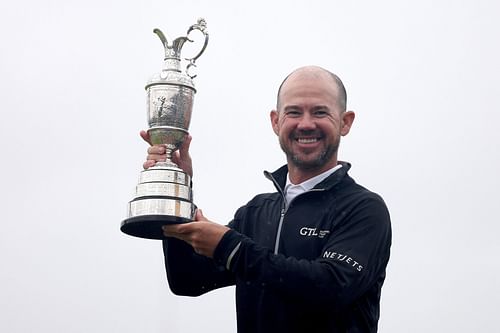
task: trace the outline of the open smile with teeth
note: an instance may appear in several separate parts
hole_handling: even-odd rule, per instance
[[[297,138],[298,143],[305,144],[315,143],[319,141],[319,138]]]

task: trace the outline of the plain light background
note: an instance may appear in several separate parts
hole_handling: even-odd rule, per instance
[[[158,27],[171,38],[183,35],[199,16],[207,19],[210,41],[205,54],[198,60],[197,92],[192,120],[195,202],[211,220],[227,224],[235,210],[257,193],[274,190],[261,171],[277,169],[285,160],[270,126],[268,112],[274,107],[276,90],[282,79],[297,66],[315,64],[330,69],[342,78],[348,90],[348,107],[358,114],[351,132],[341,143],[340,159],[352,162],[351,175],[362,184],[383,196],[390,209],[393,223],[393,247],[382,297],[380,332],[495,332],[500,299],[498,191],[500,98],[499,3],[493,0],[421,1],[86,1],[24,1],[0,3],[0,145],[2,160],[0,167],[0,332],[235,332],[234,288],[226,288],[198,298],[176,297],[168,290],[160,242],[129,237],[118,231],[146,155],[147,145],[139,138],[139,131],[146,128],[145,82],[162,67],[163,46],[152,30]]]

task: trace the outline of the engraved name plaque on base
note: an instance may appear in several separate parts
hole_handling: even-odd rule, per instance
[[[190,176],[178,167],[171,159],[172,153],[181,146],[187,134],[191,118],[195,89],[193,81],[194,75],[190,75],[190,69],[195,66],[195,62],[205,50],[208,42],[208,34],[205,20],[199,19],[197,23],[189,28],[185,37],[179,37],[170,44],[164,34],[158,29],[154,30],[162,42],[165,50],[164,66],[160,73],[153,76],[146,85],[148,118],[148,133],[153,145],[164,145],[166,149],[166,162],[157,162],[155,166],[142,171],[140,175],[134,198],[129,202],[127,217],[121,224],[121,231],[132,236],[151,239],[164,239],[162,225],[187,222],[193,219],[195,208],[193,201]],[[197,55],[192,58],[185,58],[189,62],[184,73],[181,69],[181,51],[185,42],[194,42],[189,37],[190,33],[196,30],[204,34],[204,45]]]

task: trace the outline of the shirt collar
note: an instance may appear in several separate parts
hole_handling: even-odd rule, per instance
[[[342,167],[342,164],[337,164],[336,166],[322,173],[303,182],[298,184],[295,184],[291,183],[288,172],[287,177],[285,188],[285,193],[287,192],[290,187],[299,188],[304,192],[308,191],[315,187],[318,184],[336,171]]]

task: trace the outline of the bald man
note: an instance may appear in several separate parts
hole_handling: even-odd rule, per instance
[[[273,173],[265,172],[265,176],[276,186],[276,192],[257,195],[235,213],[234,219],[226,226],[209,221],[199,209],[193,222],[162,227],[166,238],[163,243],[167,275],[171,290],[178,295],[196,296],[224,286],[236,285],[237,332],[376,332],[379,315],[380,294],[390,253],[391,229],[389,213],[381,197],[356,183],[348,174],[351,164],[337,160],[341,137],[348,134],[355,118],[354,112],[346,110],[346,90],[338,76],[320,67],[308,66],[296,70],[286,77],[278,90],[276,109],[270,112],[271,125],[287,158],[287,164]],[[179,166],[192,175],[189,138],[173,158]],[[151,145],[144,167],[149,168],[159,161],[165,160],[164,147]],[[149,142],[147,132],[141,132],[142,137]]]

